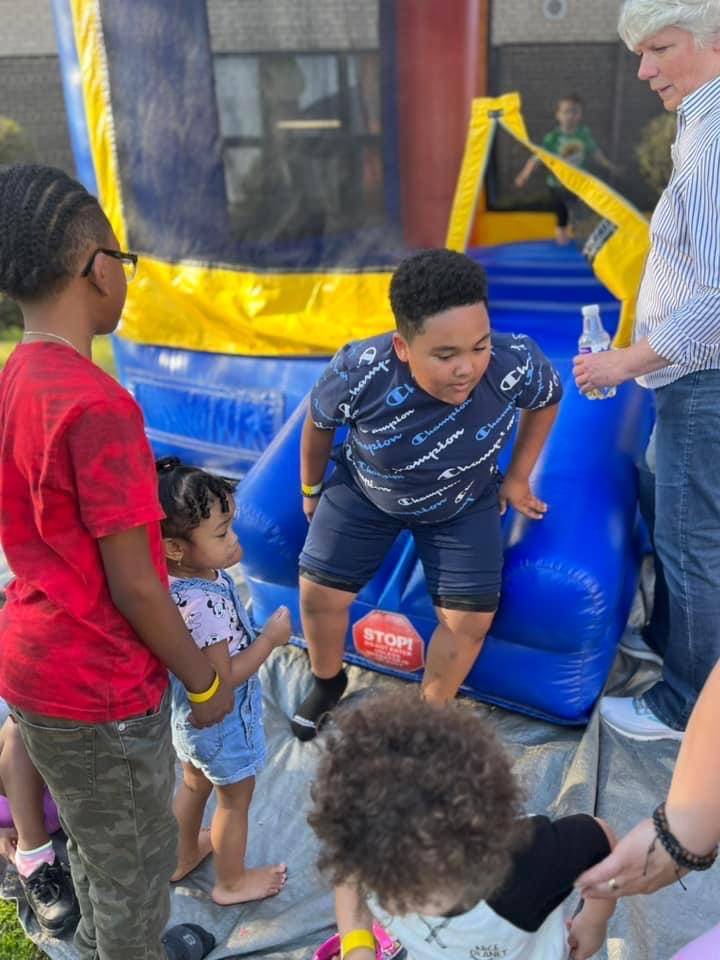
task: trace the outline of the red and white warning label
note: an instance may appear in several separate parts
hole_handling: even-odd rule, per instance
[[[374,610],[353,624],[352,632],[354,645],[358,653],[370,661],[392,668],[409,672],[419,671],[424,665],[424,644],[422,638],[407,617],[401,614],[379,610]]]

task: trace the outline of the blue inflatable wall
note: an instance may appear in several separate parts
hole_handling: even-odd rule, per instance
[[[538,524],[509,513],[504,528],[506,547],[501,605],[484,648],[467,679],[464,690],[479,699],[564,724],[584,724],[606,681],[636,588],[642,541],[637,526],[635,463],[647,443],[652,416],[649,393],[630,383],[622,386],[613,400],[590,402],[579,394],[572,381],[571,366],[580,325],[579,306],[588,302],[600,302],[606,327],[613,331],[618,315],[617,305],[593,279],[577,254],[559,251],[549,245],[516,245],[479,254],[489,270],[492,324],[498,330],[524,332],[534,337],[558,366],[566,386],[557,422],[533,478],[535,491],[551,505],[548,515]],[[290,607],[298,642],[302,642],[298,611],[297,560],[306,531],[299,493],[299,439],[306,406],[301,403],[244,480],[238,494],[238,532],[246,552],[245,570],[257,620],[261,623],[281,602]],[[426,646],[437,623],[412,541],[405,533],[399,537],[378,574],[359,595],[352,608],[346,647],[347,661],[412,679],[420,679],[422,672],[369,661],[357,649],[359,631],[351,628],[374,610],[397,615],[399,639],[408,620]]]

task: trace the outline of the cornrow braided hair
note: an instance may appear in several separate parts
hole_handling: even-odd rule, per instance
[[[39,164],[15,164],[0,168],[0,291],[17,300],[40,300],[62,289],[81,268],[80,261],[91,246],[106,243],[111,232],[110,225],[97,200],[84,187],[61,170]]]
[[[202,521],[209,518],[214,500],[219,501],[223,514],[229,511],[229,498],[237,488],[237,481],[208,473],[198,468],[183,464],[177,457],[167,457],[156,461],[159,485],[159,499],[166,516],[161,525],[163,537],[179,537],[187,540],[192,530],[198,527]]]

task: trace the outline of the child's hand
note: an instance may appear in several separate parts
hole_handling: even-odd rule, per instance
[[[303,497],[303,511],[308,523],[311,523],[315,512],[319,503],[319,497]]]
[[[498,494],[500,509],[500,514],[504,515],[509,505],[515,508],[518,512],[531,519],[541,519],[548,510],[547,504],[533,495],[528,480],[517,479],[507,475],[504,480]]]
[[[525,186],[530,176],[521,172],[515,177],[514,182],[514,186],[518,189],[523,189]]]
[[[262,636],[269,640],[272,649],[288,644],[291,633],[291,625],[289,611],[287,607],[281,606],[273,613],[266,623],[262,631]]]
[[[0,828],[0,856],[11,862],[14,862],[15,853],[17,845],[17,832],[13,827],[7,828]]]
[[[588,960],[598,952],[605,942],[607,935],[607,921],[598,921],[590,918],[584,910],[583,910],[566,924],[568,931],[568,945],[570,949],[570,960]]]
[[[201,703],[190,702],[191,716],[191,722],[199,729],[217,724],[234,708],[234,690],[230,682],[221,679],[220,685],[216,693],[208,700]]]

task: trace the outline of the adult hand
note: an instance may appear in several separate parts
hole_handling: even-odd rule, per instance
[[[533,494],[527,479],[515,478],[508,474],[505,478],[499,490],[498,495],[501,515],[504,515],[509,505],[525,516],[531,519],[541,519],[548,510],[548,505]]]
[[[624,349],[613,350],[596,353],[588,353],[575,356],[573,363],[573,371],[576,383],[581,393],[587,394],[595,390],[618,385],[631,377],[628,367]]]
[[[208,727],[220,722],[234,708],[234,691],[230,683],[221,679],[218,690],[208,701],[201,703],[190,702],[192,717],[192,723],[198,728]]]
[[[318,497],[303,497],[303,511],[308,523],[310,523],[318,506],[320,498]]]
[[[657,838],[653,821],[648,818],[640,823],[621,840],[606,859],[581,875],[575,884],[584,898],[613,899],[628,895],[652,893],[678,879],[677,866]],[[680,871],[681,876],[688,871]]]

